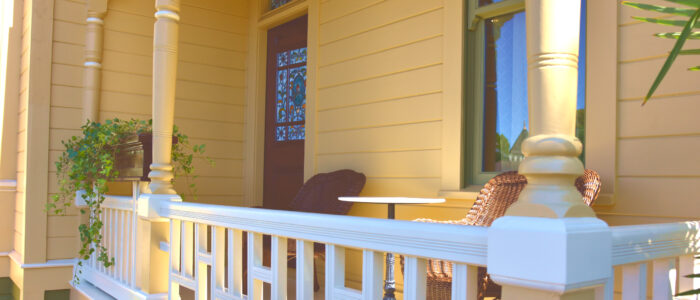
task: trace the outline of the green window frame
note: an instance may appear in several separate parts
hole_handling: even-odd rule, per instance
[[[484,105],[485,87],[486,29],[485,20],[525,11],[525,0],[495,0],[490,4],[479,5],[480,0],[465,0],[466,4],[465,32],[464,65],[464,110],[463,114],[464,120],[464,135],[463,156],[465,160],[462,186],[479,185],[483,184],[493,177],[504,171],[483,172],[484,150],[484,124],[485,114]],[[583,141],[585,134],[585,108],[582,114],[578,114],[576,134]],[[585,38],[582,42],[582,50],[585,50]],[[585,89],[585,82],[578,87]],[[585,72],[579,75],[585,77]],[[582,153],[581,157],[582,161],[584,157]],[[585,55],[585,51],[580,54]]]

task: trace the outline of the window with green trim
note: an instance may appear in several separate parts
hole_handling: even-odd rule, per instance
[[[528,126],[526,33],[524,0],[467,0],[467,6],[466,69],[465,80],[466,92],[466,137],[465,153],[467,168],[465,185],[484,183],[497,174],[517,169],[524,156],[521,149],[522,143],[529,135]],[[585,38],[586,0],[582,0],[581,31],[577,109],[577,120],[576,135],[583,143],[585,139]]]

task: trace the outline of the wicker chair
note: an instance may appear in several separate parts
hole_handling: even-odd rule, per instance
[[[422,222],[441,223],[480,226],[490,226],[495,219],[504,215],[507,208],[516,201],[521,191],[527,183],[527,178],[514,171],[499,174],[487,182],[482,189],[475,202],[464,219],[451,221],[437,221],[429,219],[416,219],[415,221]],[[446,261],[436,260],[428,260],[427,273],[427,289],[426,293],[427,299],[438,300],[451,299],[452,271],[452,264]],[[577,178],[575,185],[583,197],[583,200],[588,206],[592,206],[600,191],[601,182],[598,173],[592,170],[586,169],[583,176]],[[479,283],[478,299],[481,300],[485,297],[494,297],[500,300],[501,287],[489,279],[486,268],[480,267],[478,271]],[[403,257],[401,257],[401,266],[403,271]]]

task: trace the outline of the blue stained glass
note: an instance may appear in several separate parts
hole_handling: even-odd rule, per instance
[[[277,8],[289,2],[291,0],[270,0],[270,9],[272,10]]]
[[[287,65],[288,63],[289,58],[289,54],[288,50],[277,54],[278,67],[282,67]]]
[[[289,97],[288,105],[289,119],[290,122],[305,121],[305,107],[306,97],[305,93],[306,89],[306,66],[289,69],[289,89],[288,93]]]
[[[306,62],[307,53],[307,49],[308,48],[305,47],[301,48],[290,51],[289,64],[295,64],[302,63]]]
[[[292,125],[288,127],[288,129],[289,135],[288,140],[304,140],[305,138],[305,125]]]
[[[287,98],[287,70],[283,69],[278,71],[277,76],[277,88],[276,111],[276,119],[277,123],[287,122],[287,104],[286,106]]]
[[[284,141],[286,138],[286,131],[287,127],[285,126],[277,126],[276,129],[276,141]]]

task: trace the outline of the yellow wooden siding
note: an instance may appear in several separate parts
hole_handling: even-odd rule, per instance
[[[216,163],[212,168],[202,161],[196,161],[198,202],[232,205],[240,205],[242,200],[243,120],[245,84],[245,62],[247,46],[247,1],[225,1],[221,0],[201,1],[182,1],[181,12],[179,54],[175,110],[175,124],[190,137],[191,143],[206,144],[207,153]],[[102,90],[100,108],[100,119],[119,118],[151,119],[151,113],[153,16],[155,9],[152,2],[135,0],[110,1],[105,23]],[[189,193],[184,180],[180,180],[176,187],[181,192]]]
[[[51,88],[51,96],[49,122],[49,140],[48,191],[47,200],[58,192],[55,163],[64,148],[61,141],[80,133],[82,102],[82,77],[84,57],[84,48],[86,9],[85,1],[69,0],[54,0],[54,30],[52,47]],[[78,212],[72,208],[65,216],[48,215],[47,228],[46,259],[68,259],[76,256],[78,243],[78,234],[76,229],[78,225]],[[66,226],[68,223],[74,226]]]
[[[655,14],[638,10],[621,5],[618,23],[618,84],[617,149],[616,206],[601,210],[600,214],[603,219],[614,225],[667,222],[698,218],[697,198],[700,184],[700,159],[696,154],[700,141],[700,123],[697,118],[697,112],[700,108],[700,90],[696,84],[700,79],[700,73],[686,71],[687,67],[698,65],[694,57],[679,57],[653,98],[644,108],[639,105],[675,41],[653,37],[652,33],[669,31],[670,27],[643,23],[633,20],[630,16],[650,16]],[[690,40],[686,47],[697,48],[700,43]],[[655,0],[660,5],[666,1]]]
[[[381,1],[364,0],[360,1],[327,1],[321,3],[320,10],[316,154],[316,166],[318,173],[347,168],[365,173],[368,180],[362,194],[382,196],[436,196],[440,186],[440,167],[442,102],[443,20],[442,1],[413,0],[409,1],[389,0]],[[374,205],[355,204],[350,214],[381,217],[385,214],[384,208]]]

